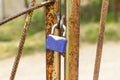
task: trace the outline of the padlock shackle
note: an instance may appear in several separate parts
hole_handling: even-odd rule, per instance
[[[66,26],[64,24],[65,15],[63,15],[60,21],[60,28],[64,30],[63,33],[63,35],[61,36],[65,37],[66,35]]]
[[[63,15],[60,21],[60,27],[64,25],[64,23],[65,15]]]
[[[63,30],[63,35],[61,36],[65,37],[66,35],[66,26],[64,24],[62,25],[64,32]],[[56,23],[57,24],[53,25],[51,32],[52,35],[54,35],[55,28],[59,25]]]
[[[62,25],[64,32],[63,33],[63,37],[67,36],[66,35],[66,26],[64,25]]]
[[[57,24],[53,25],[51,32],[52,36],[54,34],[55,28],[56,28],[58,24],[56,23]]]
[[[66,35],[66,26],[64,24],[64,20],[65,16],[63,15],[61,19],[61,21],[59,17],[58,15],[57,17],[59,22],[59,19],[60,21],[60,26],[61,30],[63,27],[64,32],[63,30],[63,35],[61,36],[65,37]],[[51,34],[54,35],[55,29],[58,25],[59,23],[58,21],[58,23],[54,24],[51,31]]]

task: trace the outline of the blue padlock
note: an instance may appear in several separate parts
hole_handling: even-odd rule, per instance
[[[62,38],[61,36],[58,36],[54,35],[54,31],[57,26],[57,24],[55,24],[52,28],[51,34],[49,35],[48,36],[46,42],[46,49],[52,50],[57,52],[64,53],[66,51],[66,47],[67,41],[65,37],[66,29],[65,25],[62,25],[62,26],[64,30]]]

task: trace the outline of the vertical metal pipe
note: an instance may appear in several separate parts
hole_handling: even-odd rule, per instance
[[[79,68],[78,70],[79,66],[79,38],[80,34],[79,36],[80,32],[80,0],[66,0],[66,8],[67,8],[66,12],[67,10],[66,15],[67,15],[66,17],[67,21],[66,19],[67,23],[66,21],[67,29],[67,38],[68,42],[67,45],[66,58],[65,56],[66,60],[66,64],[65,73],[66,71],[65,76],[65,80],[78,80],[78,76]]]
[[[60,80],[60,57],[59,53],[55,52],[54,54],[54,52],[50,50],[46,50],[46,80]],[[51,29],[54,24],[58,22],[57,19],[57,14],[60,13],[60,5],[61,1],[60,3],[61,0],[54,0],[54,2],[49,5],[46,6],[46,39],[47,37],[51,32]],[[56,30],[55,33],[57,35],[59,35],[59,30]]]
[[[56,52],[55,51],[54,58],[54,70],[55,68],[54,73],[54,79],[52,80],[61,80],[61,70],[60,72],[61,68],[61,58],[60,53]],[[55,35],[60,35],[60,33],[59,29],[55,29]]]
[[[101,13],[100,24],[100,28],[98,40],[97,48],[96,55],[96,59],[95,64],[94,73],[93,80],[98,80],[99,76],[100,66],[102,54],[103,42],[104,38],[105,26],[107,14],[108,10],[109,0],[103,0],[102,5]]]
[[[55,76],[54,80],[61,80],[61,56],[59,52],[55,52],[55,56],[54,61],[56,68],[55,66],[55,71],[53,71],[57,73],[55,74],[54,72]],[[61,0],[56,0],[57,6],[58,6],[57,17],[58,15],[61,20]],[[55,35],[58,35],[59,36],[61,32],[60,31],[60,24],[59,22],[58,29],[55,29]]]
[[[119,5],[119,0],[114,0],[114,18],[117,23],[119,17],[118,17]]]

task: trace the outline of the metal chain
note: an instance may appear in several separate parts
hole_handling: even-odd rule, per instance
[[[23,31],[19,45],[18,50],[14,63],[13,67],[9,80],[14,80],[17,70],[20,60],[22,53],[22,52],[24,45],[27,34],[27,32],[29,28],[31,21],[33,11],[29,11],[27,14],[26,20]],[[29,6],[30,7],[35,6],[36,2],[36,0],[32,0]]]

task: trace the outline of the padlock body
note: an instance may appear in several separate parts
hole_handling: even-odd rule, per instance
[[[55,51],[62,53],[64,53],[66,49],[66,46],[67,42],[66,38],[58,36],[52,35],[51,34],[47,37],[46,44],[46,49],[52,50]]]

